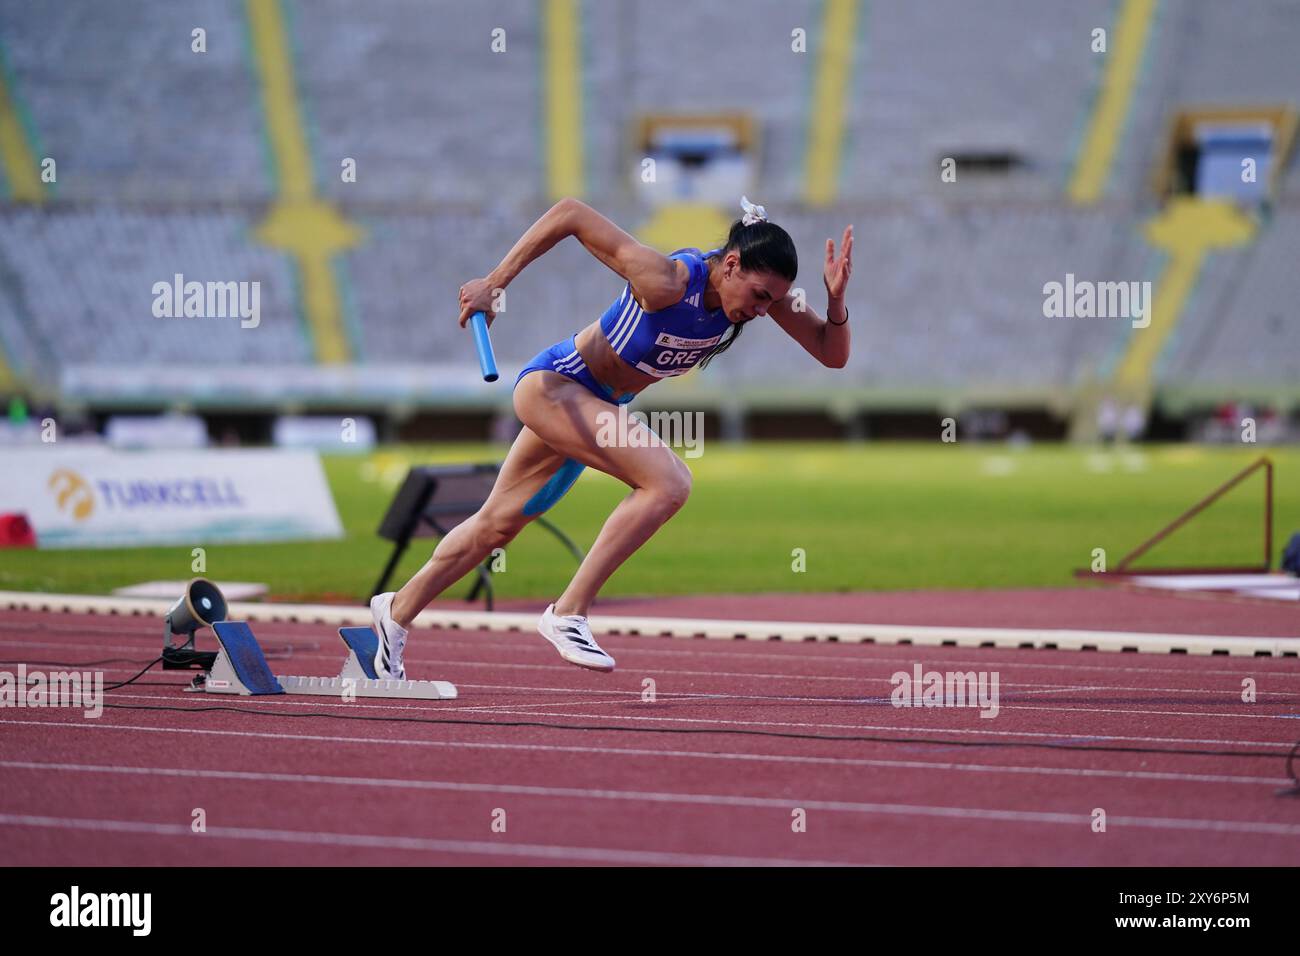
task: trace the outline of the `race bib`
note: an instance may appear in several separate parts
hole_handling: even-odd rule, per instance
[[[716,345],[720,342],[722,335],[705,338],[687,338],[661,332],[636,367],[656,377],[665,377],[683,374],[688,371]]]

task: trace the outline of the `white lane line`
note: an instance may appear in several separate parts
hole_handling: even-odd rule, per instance
[[[1025,704],[1004,704],[1001,709],[1012,709],[1022,711],[1033,711],[1097,713],[1132,715],[1230,718],[1241,719],[1260,719],[1297,721],[1299,716],[1290,714],[1250,714],[1215,712],[1195,712],[1148,710],[1136,710],[1088,706],[1084,707],[1053,707]],[[1257,703],[1243,705],[1243,707],[1257,707]]]
[[[521,711],[508,707],[489,711],[496,714],[537,717],[584,718],[599,720],[646,721],[770,728],[830,729],[856,731],[882,731],[896,733],[931,733],[1050,738],[1059,740],[1172,742],[1289,748],[1294,746],[1294,741],[1255,741],[1090,734],[1073,734],[1058,732],[1005,731],[974,729],[930,727],[902,727],[894,725],[817,723],[785,721],[749,721],[722,719],[599,714],[573,714]]]
[[[521,703],[508,701],[476,705],[438,704],[433,712],[416,705],[363,703],[361,698],[349,702],[333,701],[334,695],[309,696],[305,701],[298,695],[274,695],[192,694],[168,704],[169,708],[199,712],[214,706],[263,706],[323,710],[342,709],[391,712],[408,716],[432,714],[467,713],[527,715],[534,712],[530,708],[631,703],[640,703],[640,694],[635,692],[589,691],[619,695],[616,700],[604,698],[586,701]],[[1052,706],[1000,702],[999,710],[1081,713],[1102,713],[1143,716],[1169,716],[1297,721],[1294,715],[1282,714],[1162,711],[1146,709]],[[755,700],[773,704],[794,703],[812,703],[830,706],[879,707],[889,703],[889,698],[839,698],[709,694],[661,694],[655,703],[687,703]],[[149,701],[155,704],[172,700],[157,694],[131,694],[120,689],[106,692],[106,703],[125,700]],[[574,688],[519,687],[512,685],[461,685],[457,686],[492,688],[511,693],[531,692],[576,693]],[[750,721],[755,725],[811,727],[844,729],[861,726],[823,723],[787,723],[772,721]],[[630,716],[616,719],[658,719],[703,722],[725,722],[681,717],[645,718]],[[1256,702],[1248,707],[1285,706],[1282,702]],[[933,711],[958,709],[935,707]]]
[[[748,857],[585,847],[451,840],[383,835],[238,827],[210,826],[197,838],[188,825],[141,821],[75,818],[11,814],[0,814],[0,826],[29,827],[123,833],[150,836],[184,837],[193,840],[220,839],[349,847],[434,853],[458,853],[504,857],[523,857],[575,861],[653,865],[738,866],[852,866],[852,861],[828,861]]]
[[[314,695],[284,695],[190,694],[176,698],[159,694],[133,694],[121,689],[105,691],[105,702],[133,700],[164,704],[171,708],[201,712],[207,707],[226,705],[270,706],[280,708],[375,710],[403,713],[407,715],[479,712],[492,712],[501,707],[519,708],[641,703],[640,691],[588,691],[572,688],[519,687],[512,685],[471,685],[457,682],[459,688],[471,687],[499,691],[503,694],[540,693],[565,694],[582,693],[610,695],[595,699],[564,702],[552,700],[533,703],[502,701],[486,704],[439,702],[430,710],[413,700],[408,704],[372,702],[383,698],[357,698],[350,702],[342,702],[340,694]],[[859,698],[792,697],[785,696],[666,693],[659,692],[655,702],[757,701],[771,703],[807,703],[860,706],[870,703],[888,703],[887,699]]]
[[[1080,685],[1002,680],[1000,689],[1019,695],[1081,692],[1172,693],[1206,694],[1239,697],[1242,689],[1184,688],[1111,685]],[[672,670],[657,678],[663,681],[674,675],[766,679],[790,682],[826,680],[847,681],[857,684],[893,683],[892,678],[863,675],[850,677],[794,674]],[[740,700],[745,699],[779,701],[843,703],[854,704],[868,702],[871,696],[834,698],[799,696],[658,691],[660,697]],[[640,690],[602,690],[585,688],[456,682],[458,687],[508,692],[530,692],[564,694],[576,692],[640,698]],[[525,665],[472,661],[456,661],[453,666],[481,666],[486,668],[521,667],[571,672],[571,667],[560,665]],[[1300,700],[1300,694],[1256,690],[1259,698],[1254,705],[1282,704]],[[93,668],[105,674],[135,674],[140,667],[115,665]],[[445,709],[476,709],[449,703]],[[166,672],[150,671],[151,676],[163,676]],[[448,667],[447,661],[435,666]],[[1146,710],[1134,713],[1154,713]],[[282,660],[275,657],[273,664]]]
[[[1016,773],[1052,776],[1073,776],[1126,779],[1175,780],[1190,782],[1282,785],[1291,782],[1284,778],[1169,772],[1049,767],[1038,765],[1007,765],[852,757],[832,757],[797,755],[592,746],[453,741],[226,730],[199,728],[145,727],[117,724],[12,720],[0,719],[0,723],[41,727],[56,726],[68,728],[260,739],[291,742],[356,744],[371,747],[378,744],[421,747],[437,747],[459,750],[508,751],[616,756],[716,760],[784,764],[806,764],[838,769],[851,766],[986,773]]]
[[[1233,739],[1133,736],[1023,731],[1004,731],[975,729],[863,724],[829,724],[763,721],[711,720],[692,718],[629,716],[602,714],[539,713],[517,710],[506,707],[488,712],[505,715],[527,717],[586,718],[597,720],[646,721],[763,727],[815,728],[886,732],[896,734],[953,734],[998,737],[1046,738],[1066,745],[1073,742],[1112,741],[1147,743],[1174,743],[1216,745],[1232,747],[1257,746],[1290,749],[1295,741],[1261,741]],[[105,726],[142,731],[169,729],[126,725],[103,725],[101,720],[85,721],[86,726]],[[83,726],[74,722],[38,721],[24,722],[0,718],[0,723],[27,723],[52,726]],[[589,729],[578,726],[557,725],[554,729]],[[430,718],[431,724],[450,723]],[[674,728],[665,728],[665,732],[672,733]],[[503,726],[509,726],[509,722],[498,722]],[[378,742],[386,742],[381,738],[373,738]]]
[[[832,706],[880,706],[891,703],[889,698],[839,698],[712,694],[677,694],[658,692],[654,703],[694,703],[732,701],[760,701],[773,704],[792,703],[814,703]],[[1297,716],[1284,714],[1165,711],[1160,710],[1109,708],[1091,706],[1075,707],[1033,705],[1001,702],[998,710],[1093,713],[1248,719],[1259,720],[1296,720]],[[590,703],[601,705],[639,703],[639,695],[614,699],[604,698],[588,702],[576,701],[567,703],[547,701],[530,704],[501,703],[453,708],[458,712],[503,712],[498,708],[505,707],[518,712],[540,707],[565,708]],[[1056,690],[1024,691],[1017,695],[1068,693],[1077,688]],[[1261,706],[1260,701],[1246,706],[1253,709]],[[492,685],[469,685],[459,684],[459,687]],[[1276,702],[1276,706],[1283,706],[1282,702]]]
[[[1200,718],[1226,718],[1260,720],[1300,721],[1300,715],[1286,714],[1166,711],[1146,709],[1139,710],[1088,706],[1074,707],[1057,707],[1001,702],[998,711],[1039,711],[1050,713],[1114,714],[1144,716],[1174,716]],[[694,704],[699,703],[760,701],[772,704],[797,703],[818,703],[830,706],[883,707],[890,704],[889,698],[832,699],[820,698],[770,697],[755,698],[745,695],[696,695],[682,696],[660,693],[651,704],[660,705],[671,703]],[[457,713],[531,713],[536,708],[565,708],[587,705],[643,705],[639,699],[603,699],[567,702],[547,701],[528,704],[499,701],[493,704],[453,708]],[[798,726],[841,727],[852,725],[829,724],[810,724]],[[1023,695],[1061,693],[1050,691],[1029,691]],[[1269,704],[1254,703],[1245,707],[1258,708]],[[1279,701],[1271,706],[1283,706]],[[973,704],[968,709],[979,709]]]
[[[693,702],[753,700],[775,704],[788,703],[811,703],[832,706],[840,705],[856,707],[889,704],[890,696],[876,697],[866,695],[859,697],[803,697],[770,695],[688,694],[662,692],[657,695],[657,702]],[[1010,703],[999,704],[999,710],[1017,710],[1077,713],[1105,713],[1144,716],[1148,715],[1225,718],[1264,720],[1296,720],[1296,715],[1250,713],[1161,711],[1145,709],[1107,708],[1090,705],[1079,707]],[[500,707],[515,709],[524,707],[573,706],[549,701],[530,704],[499,703],[471,708],[478,711],[491,712]],[[550,688],[516,688],[510,685],[459,685],[503,690],[523,690],[532,691],[555,690]],[[1092,688],[1062,688],[1054,690],[1024,691],[1016,695],[1063,693]],[[1242,706],[1254,710],[1262,705],[1287,706],[1287,702],[1280,701],[1258,702]],[[596,703],[626,703],[632,700],[601,700]],[[808,726],[842,727],[846,725],[821,724]],[[1176,701],[1153,701],[1152,703],[1183,703]]]
[[[255,771],[220,770],[208,768],[153,768],[11,760],[0,760],[0,766],[12,769],[184,777],[280,782],[296,782],[420,789],[479,790],[563,796],[590,796],[608,799],[622,798],[671,801],[680,797],[689,802],[729,802],[740,798],[727,795],[667,794],[584,788],[565,788],[434,781]],[[917,769],[985,773],[1036,774],[1054,776],[1136,779],[1277,786],[1291,782],[1284,778],[1147,771],[1094,770],[1015,765],[1009,766],[867,759],[856,758],[854,764],[901,769]],[[769,806],[788,806],[792,801],[757,797],[742,797],[746,800],[766,800]],[[688,756],[749,758],[754,755],[719,755],[689,752]],[[811,758],[795,757],[797,761],[834,762],[836,758]],[[662,752],[642,751],[641,756]]]
[[[631,698],[620,698],[614,701],[606,697],[588,701],[552,702],[551,706],[562,707],[568,707],[588,705],[601,705],[611,703],[632,703]],[[457,713],[470,713],[482,711],[490,711],[500,704],[490,705],[458,706],[450,709]],[[541,704],[522,704],[516,706],[527,707],[545,706]],[[459,687],[467,685],[456,685]]]
[[[114,766],[0,761],[0,766],[33,769],[182,778],[355,786],[579,799],[614,800],[712,806],[788,809],[793,807],[851,813],[936,816],[1009,821],[1090,824],[1092,817],[1087,814],[851,801],[761,797],[749,795],[703,794],[484,783],[435,780],[415,780],[182,768],[127,768]],[[1117,817],[1131,825],[1165,828],[1300,835],[1300,824],[1247,821],[1208,820],[1203,818]]]

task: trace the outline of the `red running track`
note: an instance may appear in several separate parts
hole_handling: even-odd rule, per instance
[[[240,698],[182,693],[188,674],[153,670],[131,686],[108,692],[98,719],[70,709],[0,708],[0,865],[376,864],[389,865],[795,865],[1294,865],[1300,861],[1300,798],[1284,797],[1286,755],[1300,734],[1300,667],[1294,659],[1171,656],[1050,651],[604,637],[620,668],[606,676],[566,665],[541,638],[527,633],[416,631],[407,660],[411,676],[453,680],[462,696],[451,702],[341,701],[329,698]],[[99,661],[106,683],[127,679],[157,654],[160,628],[149,619],[3,612],[0,621],[0,671]],[[1000,697],[996,718],[969,708],[895,708],[889,701],[892,673],[925,669],[997,672]],[[334,631],[315,625],[266,623],[254,626],[278,673],[335,674],[342,656]],[[1246,677],[1258,687],[1255,703],[1241,701]],[[1097,809],[1105,812],[1105,832],[1093,827]],[[207,832],[193,832],[200,812]]]

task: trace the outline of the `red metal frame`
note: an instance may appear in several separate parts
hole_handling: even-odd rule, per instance
[[[1268,573],[1271,568],[1273,510],[1273,463],[1267,456],[1263,456],[1198,502],[1122,558],[1113,571],[1098,571],[1079,569],[1075,571],[1076,577],[1193,574],[1229,574]],[[1263,564],[1247,566],[1160,568],[1128,569],[1132,562],[1195,516],[1261,467],[1265,470],[1265,511]]]

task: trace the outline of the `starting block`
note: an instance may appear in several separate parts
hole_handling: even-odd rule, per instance
[[[247,622],[215,622],[212,626],[220,648],[212,668],[189,689],[217,693],[252,695],[297,694],[340,697],[346,694],[361,697],[427,699],[452,699],[459,696],[455,685],[446,681],[379,679],[373,663],[380,637],[369,627],[339,627],[339,634],[347,649],[347,656],[338,677],[277,676],[273,674],[252,630]]]

